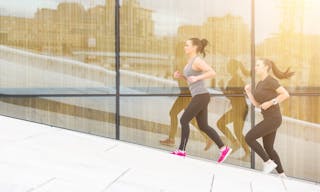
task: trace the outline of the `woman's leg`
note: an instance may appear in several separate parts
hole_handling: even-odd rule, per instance
[[[276,131],[277,128],[278,127],[273,125],[272,121],[269,120],[271,119],[265,119],[259,123],[252,129],[246,134],[245,139],[249,146],[262,158],[264,162],[268,161],[270,158],[269,156],[263,148],[256,140],[261,137],[263,137],[272,133]]]
[[[208,95],[200,95],[202,96],[201,101],[201,109],[197,115],[196,114],[196,119],[200,129],[204,132],[216,143],[220,150],[224,145],[220,137],[214,129],[208,125],[208,112],[207,107],[210,100],[210,96]]]
[[[219,129],[227,138],[228,139],[233,143],[237,142],[236,141],[236,139],[233,135],[229,129],[226,125],[232,122],[234,117],[232,117],[233,113],[232,114],[232,109],[228,111],[221,116],[217,122],[217,126]]]
[[[178,114],[187,106],[189,102],[184,98],[186,97],[181,97],[179,96],[175,101],[171,108],[170,113],[170,128],[168,138],[164,139],[165,140],[160,140],[160,144],[170,146],[174,146],[175,142],[175,137],[177,132],[178,124]]]
[[[180,120],[181,126],[181,139],[179,149],[185,151],[189,136],[190,131],[189,122],[198,114],[201,109],[201,104],[202,102],[200,97],[200,100],[198,96],[194,96],[188,106],[185,110]]]
[[[206,151],[206,150],[210,149],[210,146],[211,148],[213,142],[209,136],[200,129],[198,124],[197,123],[195,118],[193,118],[190,123],[196,128],[198,129],[200,134],[201,134],[204,139],[206,143],[204,150]]]
[[[263,145],[266,151],[269,156],[277,165],[276,169],[278,173],[283,173],[284,171],[282,167],[282,165],[279,157],[277,153],[274,149],[274,143],[276,135],[276,131],[270,134],[263,137]]]
[[[183,97],[178,97],[172,107],[170,111],[170,126],[169,139],[174,140],[176,135],[178,124],[178,117],[177,117],[180,112],[187,106],[190,101],[190,99]]]
[[[249,156],[250,154],[250,150],[248,145],[245,140],[244,133],[243,135],[243,130],[245,122],[245,119],[241,116],[245,116],[246,115],[246,111],[242,111],[240,114],[238,110],[233,110],[233,115],[232,115],[234,120],[233,121],[233,125],[235,134],[237,139],[241,145],[245,152],[245,156]]]

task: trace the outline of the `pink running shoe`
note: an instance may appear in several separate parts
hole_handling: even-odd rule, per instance
[[[232,149],[230,147],[226,146],[225,147],[221,152],[220,150],[220,155],[217,162],[220,163],[222,163],[228,156],[232,151]]]
[[[176,150],[172,152],[171,153],[171,154],[180,156],[185,157],[186,156],[186,152],[179,149]]]

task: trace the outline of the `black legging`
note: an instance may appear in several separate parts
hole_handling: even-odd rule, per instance
[[[191,101],[188,106],[185,110],[180,120],[182,131],[181,136],[181,140],[179,148],[181,150],[185,150],[188,140],[190,131],[189,122],[195,117],[196,117],[197,123],[201,131],[205,133],[217,144],[219,148],[223,147],[224,145],[216,131],[208,125],[208,116],[207,111],[208,113],[207,107],[210,100],[210,95],[207,93],[203,94],[200,94],[193,97],[192,97]]]
[[[265,162],[270,159],[274,161],[277,165],[276,169],[278,173],[283,173],[283,170],[280,159],[277,153],[274,149],[273,145],[275,140],[277,128],[281,125],[282,119],[281,114],[277,114],[275,115],[264,115],[264,119],[254,127],[254,128],[249,131],[245,137],[245,139],[248,144],[263,160]],[[256,140],[261,137],[263,138],[263,142],[264,150],[263,148]]]

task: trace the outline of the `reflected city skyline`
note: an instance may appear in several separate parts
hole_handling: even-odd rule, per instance
[[[230,13],[234,15],[243,17],[245,22],[250,26],[251,20],[250,10],[242,9],[238,7],[251,7],[251,0],[243,1],[232,0],[220,1],[203,0],[191,5],[188,1],[188,5],[182,0],[176,0],[173,2],[170,0],[154,1],[151,3],[147,0],[139,0],[140,6],[154,11],[152,17],[156,24],[155,31],[156,34],[161,36],[172,35],[176,35],[177,29],[179,25],[188,24],[201,24],[205,21],[207,17],[217,16],[218,17],[224,16]],[[32,18],[37,10],[43,8],[55,9],[59,3],[66,2],[78,2],[86,9],[101,5],[106,5],[105,0],[49,0],[45,1],[33,0],[28,0],[22,1],[15,0],[11,1],[4,1],[0,3],[1,15]],[[255,24],[256,26],[256,38],[256,43],[261,43],[264,39],[269,37],[278,31],[279,24],[276,18],[280,17],[280,13],[275,12],[274,9],[278,9],[281,5],[281,1],[275,0],[268,1],[260,0],[255,0],[256,10],[256,20],[262,21]],[[290,0],[289,3],[293,5],[297,3],[300,10],[301,3],[303,3],[304,15],[304,32],[308,34],[320,34],[320,26],[315,26],[316,19],[319,15],[317,7],[320,7],[320,2],[317,0]],[[188,13],[193,9],[198,9],[203,9],[206,11],[193,17],[188,17]],[[178,13],[175,7],[180,7],[185,7]],[[24,7],[28,7],[28,9],[24,9]],[[259,7],[263,7],[263,9],[259,9]],[[286,0],[282,0],[284,3]]]

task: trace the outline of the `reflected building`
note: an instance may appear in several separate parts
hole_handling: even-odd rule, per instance
[[[192,37],[196,37],[201,38],[201,27],[203,26],[197,25],[183,25],[179,27],[177,32],[178,36],[177,34],[178,37],[177,37],[179,41],[185,41],[185,40],[190,38]]]
[[[142,8],[137,0],[124,0],[120,9],[120,21],[121,25],[120,31],[121,29],[121,35],[135,37],[135,38],[139,37],[143,38],[156,36],[154,34],[154,21],[150,18],[152,18],[152,11],[148,9]]]
[[[38,10],[35,15],[34,19],[38,26],[39,42],[40,40],[41,50],[43,52],[47,52],[62,55],[71,54],[72,51],[77,50],[82,50],[88,48],[88,42],[87,42],[89,38],[96,38],[101,37],[95,34],[106,34],[106,22],[105,11],[103,7],[99,6],[86,10],[81,4],[77,3],[60,3],[56,10],[42,9]],[[97,43],[97,49],[102,48],[108,49],[107,47],[101,46],[105,43],[104,38],[99,38],[99,43]],[[45,21],[49,19],[50,22]]]
[[[0,16],[1,30],[1,42],[6,44],[35,50],[41,52],[57,55],[67,55],[74,51],[85,50],[89,48],[88,43],[88,39],[94,39],[96,43],[90,50],[99,51],[114,51],[114,47],[115,29],[114,25],[115,19],[114,13],[115,5],[114,0],[106,0],[106,6],[98,5],[87,10],[79,3],[71,3],[67,2],[58,4],[57,9],[50,9],[44,8],[38,9],[33,18],[29,19],[14,17]],[[167,40],[171,40],[171,38],[165,37],[157,37],[154,33],[154,22],[152,19],[152,11],[141,7],[138,1],[134,0],[127,0],[123,2],[120,11],[121,50],[125,52],[139,52],[164,54],[173,53],[173,48],[169,47]]]
[[[145,53],[151,53],[161,55],[173,55],[174,50],[172,46],[170,46],[170,41],[172,41],[176,38],[172,37],[163,36],[163,37],[155,35],[154,28],[155,30],[155,24],[152,18],[153,11],[142,7],[141,6],[138,0],[123,0],[120,9],[120,32],[121,36],[120,43],[121,43],[120,47],[122,52]],[[109,0],[107,1],[113,1]]]
[[[22,18],[11,16],[0,16],[0,22],[1,40],[1,44],[9,44],[13,46],[22,47],[32,47],[33,45],[33,41],[36,41],[37,37],[35,34],[36,30],[34,28],[34,23],[33,19],[26,18]]]
[[[224,55],[232,57],[243,55],[248,55],[250,52],[250,30],[248,25],[244,22],[243,18],[238,16],[227,15],[222,17],[210,17],[201,25],[181,25],[178,29],[177,39],[184,40],[193,37],[205,38],[209,41],[210,45],[208,48],[208,54],[214,55],[217,54]]]
[[[221,17],[209,17],[203,25],[201,32],[202,36],[207,38],[212,45],[212,54],[219,54],[228,56],[232,57],[236,57],[242,55],[249,55],[250,51],[250,29],[248,25],[244,22],[243,17],[230,15],[228,15]]]

